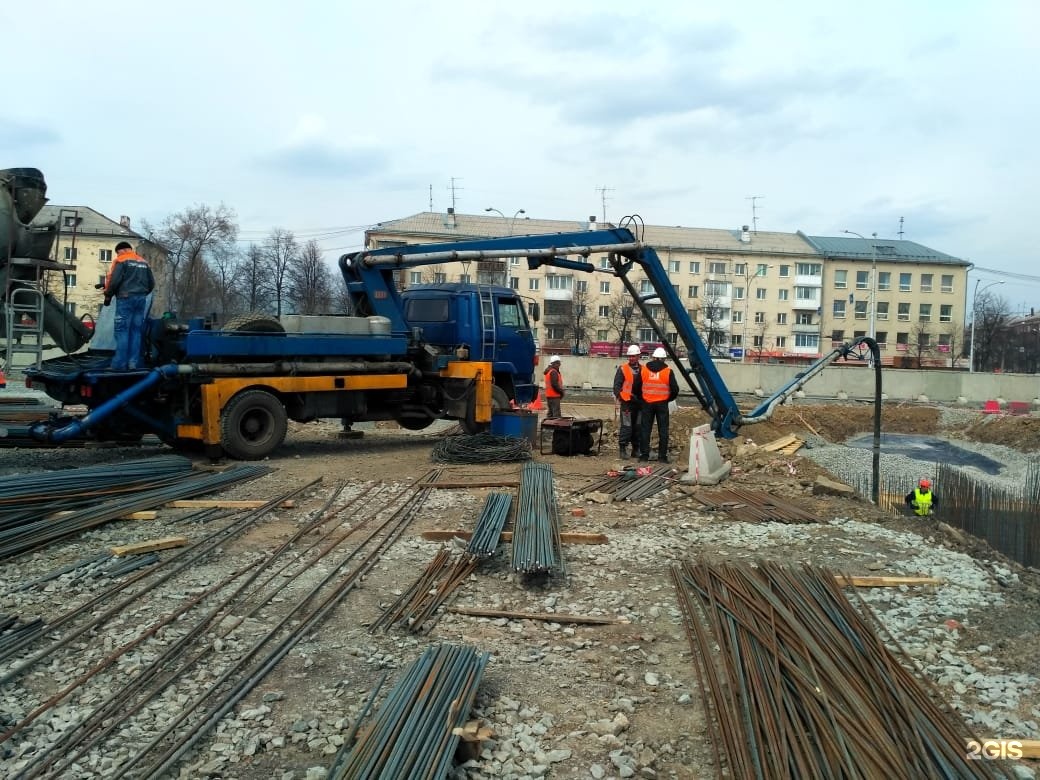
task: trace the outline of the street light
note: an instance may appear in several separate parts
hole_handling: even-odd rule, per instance
[[[527,213],[523,208],[517,210],[510,221],[509,236],[513,235],[516,220],[519,215]],[[501,216],[504,220],[507,218],[504,213],[497,209],[492,207],[485,208],[485,212],[494,212]]]
[[[975,332],[975,324],[977,316],[977,298],[980,291],[979,286],[982,280],[977,278],[973,295],[972,312],[972,322],[970,332],[969,365],[969,373],[974,373],[974,354]],[[1003,280],[991,282],[981,289],[983,292],[990,287],[997,285],[1004,284]]]
[[[871,273],[869,297],[869,330],[868,334],[871,339],[875,339],[876,280],[877,274],[876,263],[877,265],[876,252],[876,246],[877,234],[875,231],[872,235],[871,250]],[[866,241],[866,237],[854,231],[844,230],[843,233],[854,235]]]

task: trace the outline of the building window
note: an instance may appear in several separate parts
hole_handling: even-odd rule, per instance
[[[941,277],[941,293],[953,293],[953,275],[947,274],[943,274]]]
[[[444,272],[434,272],[434,283],[442,284],[447,282],[447,274]]]
[[[569,276],[563,276],[555,274],[549,274],[547,277],[547,289],[554,290],[562,290],[566,291],[572,289],[573,281],[573,277]]]
[[[708,270],[710,274],[719,275],[726,275],[727,271],[727,262],[710,262]]]
[[[742,334],[732,334],[730,337],[730,342],[731,346],[737,347],[742,346]]]
[[[889,302],[878,302],[876,309],[876,318],[879,320],[888,320],[889,316]]]
[[[796,295],[796,299],[801,301],[808,300],[815,300],[817,297],[816,292],[816,288],[799,286],[795,288]]]
[[[76,288],[76,274],[72,273],[66,273],[65,276],[65,284],[67,288]]]
[[[599,286],[599,292],[602,294],[610,294],[610,281],[600,281]]]
[[[747,272],[747,267],[746,263],[734,263],[734,274],[737,276],[746,276]]]
[[[790,265],[779,265],[779,278],[788,278],[790,275]]]
[[[794,337],[795,341],[794,343],[795,347],[818,349],[819,347],[819,335],[817,334],[797,333]]]
[[[768,270],[768,264],[762,263],[757,265],[756,276],[761,277],[766,277]]]
[[[844,342],[844,330],[837,329],[832,331],[831,338],[833,342]]]
[[[865,330],[854,330],[853,334],[853,338],[856,339],[862,338],[867,335]]]
[[[535,291],[539,290],[540,284],[540,280],[537,278],[530,278],[528,281],[528,285],[529,291]]]
[[[785,301],[789,300],[789,289],[785,288],[781,288],[783,289],[778,290],[778,301]]]
[[[693,298],[697,298],[699,293],[699,289],[697,285],[689,285],[688,288],[688,297]]]
[[[899,273],[899,292],[910,292],[911,290],[912,273]]]
[[[909,334],[906,332],[897,332],[897,348],[901,344],[904,351],[909,342]]]
[[[671,273],[680,273],[680,261],[676,260],[669,260],[668,263],[668,271]]]
[[[765,300],[767,295],[767,290],[764,288],[757,288],[756,291],[756,300]]]
[[[656,337],[653,329],[648,327],[643,327],[638,330],[639,338],[641,342],[650,342],[654,341]]]
[[[410,271],[409,274],[409,284],[414,285],[418,285],[422,283],[422,272],[418,271]]]
[[[875,337],[877,343],[882,349],[887,340],[887,331],[877,331]]]
[[[512,257],[514,258],[509,258],[509,262],[510,266],[514,266],[515,267],[520,265],[520,258],[516,257]]]
[[[798,312],[796,315],[796,324],[801,325],[813,325],[812,318],[813,316],[811,312]]]
[[[462,273],[464,274],[460,274],[459,279],[460,283],[467,284],[471,283],[471,275],[466,273]]]
[[[923,303],[919,305],[919,322],[927,322],[931,321],[931,316],[932,304],[928,303]]]
[[[760,311],[756,311],[754,315],[754,322],[757,324],[765,324],[765,312]]]
[[[610,262],[608,257],[600,257],[599,268],[602,270],[610,270],[611,266],[610,267]]]
[[[761,348],[763,344],[763,336],[759,335],[753,335],[753,348]]]
[[[918,346],[923,349],[927,349],[930,348],[931,336],[928,332],[919,332],[918,335]]]
[[[565,329],[563,326],[555,325],[546,325],[546,339],[552,341],[563,340],[565,337]]]
[[[81,223],[82,219],[75,216],[64,216],[63,221],[63,227],[74,227]]]
[[[846,304],[844,300],[835,300],[833,303],[833,308],[832,313],[834,318],[839,319],[844,319],[846,315]]]
[[[786,336],[775,336],[775,346],[778,348],[786,348]]]
[[[602,318],[607,318],[610,314],[610,307],[607,305],[600,305],[598,308],[598,316]]]
[[[728,292],[728,283],[720,281],[707,280],[705,284],[705,295],[708,297],[726,297]]]
[[[950,347],[951,341],[951,335],[948,333],[943,333],[938,335],[938,346],[940,351],[944,352],[948,352]]]
[[[910,302],[902,302],[898,303],[897,318],[900,321],[909,321],[910,317]]]
[[[822,272],[822,265],[817,263],[796,263],[796,274],[799,276],[819,276]]]
[[[575,288],[576,292],[582,293],[586,293],[588,290],[588,280],[577,280],[575,283]]]
[[[891,272],[883,271],[878,273],[878,290],[883,291],[889,291],[891,288]]]
[[[776,321],[778,325],[787,325],[787,312],[782,312],[777,314],[777,319]]]
[[[77,259],[78,251],[78,247],[64,247],[64,259],[67,261],[74,261]]]
[[[700,274],[700,261],[689,261],[689,272],[692,274]]]
[[[112,258],[112,249],[99,249],[99,261],[104,263],[111,262]]]
[[[920,290],[923,293],[928,293],[932,292],[933,280],[933,274],[927,273],[929,274],[921,273]]]
[[[733,295],[732,297],[736,300],[744,300],[745,287],[733,287]]]
[[[75,315],[77,310],[77,306],[76,302],[71,301],[66,303],[66,311],[71,314]]]
[[[509,278],[509,286],[511,289],[518,290],[520,285],[519,286],[520,281],[519,277],[514,276]]]
[[[952,304],[940,305],[940,312],[939,321],[948,323],[952,321]]]
[[[596,332],[596,339],[600,341],[604,341],[608,339],[609,335],[608,330],[604,329],[597,329]]]
[[[865,290],[869,288],[869,271],[856,271],[856,289]]]
[[[732,310],[732,321],[735,325],[743,322],[743,312],[738,310]]]
[[[867,301],[855,301],[854,308],[854,318],[861,320],[867,318]]]
[[[834,278],[834,287],[837,289],[847,289],[847,281],[848,271],[843,269],[841,270],[836,270]]]

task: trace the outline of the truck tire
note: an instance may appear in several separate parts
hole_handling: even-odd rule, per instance
[[[463,430],[470,435],[474,435],[487,431],[490,426],[488,423],[478,423],[475,419],[475,397],[471,396],[467,405],[466,418],[460,421]],[[493,413],[510,409],[510,400],[505,390],[497,386],[492,386],[492,395],[491,404]]]
[[[407,430],[416,431],[423,430],[430,426],[436,419],[432,417],[425,417],[411,416],[409,417],[400,417],[395,420],[399,426]]]
[[[223,408],[220,423],[222,448],[230,457],[242,460],[258,460],[270,455],[284,440],[287,430],[287,414],[281,401],[271,393],[264,390],[254,389],[243,391],[234,396]]]
[[[248,333],[268,334],[285,333],[284,327],[276,318],[269,315],[257,312],[252,312],[233,317],[224,324],[221,330]]]

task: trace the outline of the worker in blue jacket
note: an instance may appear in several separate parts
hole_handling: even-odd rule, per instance
[[[113,298],[117,301],[114,328],[116,351],[109,368],[115,371],[135,370],[141,358],[142,342],[149,295],[154,289],[155,283],[153,272],[145,259],[135,252],[128,242],[122,241],[115,246],[116,255],[104,284],[104,305],[109,306]]]

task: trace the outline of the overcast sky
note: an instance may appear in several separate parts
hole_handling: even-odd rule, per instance
[[[330,258],[360,245],[364,226],[451,204],[461,213],[482,213],[486,206],[553,220],[640,214],[646,223],[732,229],[752,222],[752,196],[758,196],[758,229],[838,235],[845,229],[897,239],[902,216],[904,237],[1010,275],[972,274],[984,283],[1000,279],[1013,309],[1040,305],[1034,214],[1039,153],[1037,144],[1040,3],[966,0],[855,3],[545,2],[360,3],[181,0],[176,3],[56,0],[40,11],[15,1],[0,4],[7,82],[0,117],[0,167],[38,166],[46,176],[52,203],[90,206],[109,216],[155,221],[195,203],[228,204],[238,215],[243,241],[260,240],[276,226],[319,241]]]

